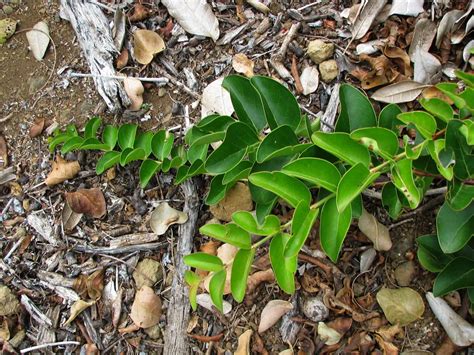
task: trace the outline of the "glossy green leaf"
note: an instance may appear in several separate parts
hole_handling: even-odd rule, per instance
[[[426,140],[419,144],[414,147],[413,148],[413,144],[410,139],[407,135],[403,136],[404,147],[407,160],[408,159],[413,160],[417,160],[420,156],[424,148],[425,148],[429,141],[427,140]]]
[[[404,124],[397,118],[398,114],[402,113],[401,108],[396,104],[389,104],[383,108],[380,112],[378,122],[378,126],[391,130],[398,134],[399,129],[396,127]]]
[[[474,144],[474,121],[472,120],[464,120],[462,125],[459,129],[459,130],[464,137],[465,137],[466,141],[469,146],[473,146]]]
[[[99,117],[95,116],[90,119],[87,123],[85,127],[84,134],[84,139],[93,138],[95,138],[98,130],[103,120]]]
[[[118,143],[121,149],[124,150],[127,148],[133,148],[137,131],[138,127],[136,124],[124,124],[119,128],[118,135]]]
[[[350,168],[342,177],[337,187],[336,202],[338,211],[342,213],[350,205],[352,201],[368,187],[380,174],[378,173],[372,173],[363,165],[359,163]]]
[[[134,144],[134,148],[142,148],[145,152],[146,157],[147,157],[151,154],[152,150],[152,145],[153,133],[151,132],[143,132],[137,136]]]
[[[397,188],[390,182],[385,184],[382,190],[382,203],[384,207],[387,211],[389,215],[393,220],[397,220],[400,215],[402,211],[403,205],[399,197]]]
[[[48,138],[49,148],[49,149],[52,153],[56,147],[74,137],[64,133],[60,134],[59,134],[53,137]]]
[[[352,214],[352,218],[357,219],[358,219],[361,217],[363,210],[363,206],[362,195],[360,195],[354,199],[351,203]]]
[[[103,131],[102,136],[103,143],[107,144],[109,146],[110,150],[114,149],[117,143],[118,137],[118,128],[112,125],[106,125]]]
[[[321,211],[320,222],[320,240],[322,249],[334,263],[336,263],[345,238],[350,226],[352,219],[352,211],[350,203],[342,212],[339,212],[337,206],[335,197],[325,203]]]
[[[205,224],[199,229],[200,233],[211,237],[218,240],[235,246],[242,249],[251,249],[251,238],[248,232],[237,225],[229,223],[225,225],[217,224]]]
[[[120,162],[121,152],[115,151],[109,151],[104,154],[98,161],[96,167],[96,173],[99,175],[106,171],[106,170],[119,163]]]
[[[398,151],[398,138],[396,134],[392,131],[388,129],[380,127],[373,127],[369,128],[362,128],[356,130],[351,133],[351,138],[357,141],[361,144],[365,146],[370,150],[374,152],[379,155],[385,159],[389,159],[396,155]]]
[[[457,92],[458,91],[458,87],[456,83],[440,83],[436,85],[437,90],[438,89],[451,99],[456,107],[460,109],[463,109],[466,105],[466,103],[464,99],[460,97],[459,96]]]
[[[209,191],[204,202],[208,205],[212,205],[216,204],[224,198],[228,190],[234,186],[234,183],[228,184],[222,184],[223,174],[212,177],[214,178],[211,181]],[[192,172],[190,168],[188,175],[192,176]]]
[[[440,209],[437,215],[436,222],[439,242],[442,249],[445,253],[453,253],[462,249],[470,240],[474,232],[474,203],[471,203],[466,209],[459,211],[454,211],[446,201]]]
[[[224,79],[222,85],[230,94],[232,103],[239,120],[260,131],[265,127],[267,123],[264,105],[261,97],[255,86],[253,86],[249,79],[238,75],[230,75]]]
[[[312,140],[316,145],[351,165],[355,165],[360,163],[368,167],[370,162],[370,157],[368,149],[351,139],[349,134],[345,133],[331,133],[315,132],[312,136]]]
[[[286,125],[284,125],[275,129],[266,136],[259,146],[257,152],[257,162],[261,163],[272,158],[285,155],[290,155],[298,153],[297,147],[300,146],[299,152],[307,148],[307,145],[300,144],[298,139],[292,128]]]
[[[68,138],[68,139],[64,144],[61,149],[61,154],[66,154],[71,151],[76,150],[83,144],[84,140],[84,138],[78,136],[76,137]]]
[[[360,128],[369,127],[373,127],[377,125],[376,115],[372,105],[367,97],[364,93],[353,86],[348,84],[342,84],[339,90],[339,94],[341,106],[341,111],[337,120],[336,127],[336,131],[341,132],[346,132],[348,133]]]
[[[88,138],[87,140],[86,138],[78,149],[81,150],[96,150],[109,151],[110,149],[109,145],[101,142],[96,138]]]
[[[340,173],[334,165],[322,159],[316,158],[299,158],[282,167],[282,172],[287,175],[299,178],[305,180],[322,187],[332,192],[335,192],[341,177]]]
[[[284,256],[285,248],[291,237],[287,234],[279,233],[272,238],[269,249],[270,261],[279,287],[285,292],[292,295],[295,291],[295,283],[294,276],[297,266],[297,256],[287,257]]]
[[[197,127],[201,132],[210,133],[214,133],[221,132],[225,131],[228,126],[236,120],[231,117],[223,115],[211,115],[204,118],[197,123],[195,127]]]
[[[463,99],[466,103],[466,105],[465,109],[466,109],[470,110],[471,114],[473,113],[474,109],[474,89],[469,87],[467,88],[465,88],[459,95],[459,97]]]
[[[301,113],[296,99],[288,89],[275,80],[268,77],[260,76],[253,76],[250,80],[251,84],[255,87],[260,94],[263,102],[268,124],[273,129],[279,126],[286,125],[290,126],[294,130],[296,130],[301,120]]]
[[[198,160],[205,161],[207,157],[209,147],[208,143],[203,145],[194,145],[190,146],[187,152],[187,159],[191,164],[197,161]]]
[[[446,196],[446,200],[449,204],[451,208],[456,211],[462,210],[469,206],[474,199],[474,185],[466,184],[456,179],[452,179],[454,180],[448,184],[448,191]]]
[[[445,139],[439,139],[434,141],[429,141],[427,144],[427,149],[435,163],[440,174],[448,180],[452,180],[454,174],[453,170],[454,160],[454,154],[452,150],[447,151],[445,148]]]
[[[254,131],[247,124],[240,122],[235,122],[228,127],[224,141],[215,151],[211,153],[205,163],[205,167],[208,172],[212,174],[221,174],[231,170],[239,164],[246,155],[249,146],[258,142],[258,138]]]
[[[470,259],[462,257],[457,257],[450,262],[436,277],[433,287],[433,293],[435,297],[440,297],[450,292],[460,289],[474,287],[474,261]]]
[[[401,191],[408,201],[411,208],[414,209],[418,206],[421,201],[421,194],[418,188],[415,184],[413,176],[412,167],[412,160],[406,159],[402,159],[392,166],[391,173],[392,181],[395,186]]]
[[[223,269],[223,264],[221,260],[216,256],[201,252],[190,254],[183,257],[184,263],[190,267],[206,271],[217,272]]]
[[[152,151],[154,155],[158,160],[162,161],[169,156],[173,147],[174,139],[174,135],[169,132],[164,130],[160,130],[154,135],[152,139],[151,144]]]
[[[269,215],[271,212],[277,201],[278,197],[274,195],[274,198],[269,201],[270,202],[264,203],[255,203],[255,209],[257,221],[261,224],[265,223],[264,222],[265,217]]]
[[[456,163],[454,167],[454,174],[458,179],[463,180],[474,178],[474,156],[472,153],[472,147],[468,146],[465,137],[459,129],[463,126],[463,122],[459,120],[451,120],[448,124],[445,137],[446,141],[446,146],[454,151],[455,159]]]
[[[255,249],[240,249],[235,256],[232,266],[231,275],[231,291],[234,298],[237,302],[242,302],[244,298],[247,285],[248,276],[251,270],[251,266],[255,255]]]
[[[220,312],[223,312],[223,296],[226,278],[226,270],[220,270],[213,275],[210,281],[209,286],[209,290],[211,299],[216,307]]]
[[[232,220],[239,226],[243,229],[252,234],[257,235],[265,236],[275,234],[280,231],[280,221],[278,217],[274,215],[269,215],[265,217],[263,224],[259,225],[253,214],[247,211],[237,211],[232,214]]]
[[[222,182],[223,184],[227,184],[241,179],[245,179],[249,177],[248,176],[251,170],[253,165],[252,162],[248,161],[249,160],[245,160],[243,161],[242,161],[236,166],[231,170],[225,173]]]
[[[443,252],[439,244],[438,239],[436,235],[425,235],[417,238],[416,241],[418,246],[417,255],[419,261],[422,267],[427,270],[431,272],[439,272],[454,258],[451,256]]]
[[[150,159],[147,159],[142,162],[139,173],[140,185],[142,189],[146,187],[151,179],[152,179],[159,170],[161,166],[162,165],[158,162]]]
[[[292,224],[292,233],[293,235],[288,242],[285,248],[285,252],[284,253],[285,257],[295,257],[299,253],[305,242],[317,218],[320,209],[311,209],[306,201],[301,201],[297,206],[294,213]]]
[[[426,112],[422,111],[413,111],[411,112],[407,112],[399,114],[398,117],[399,120],[406,124],[413,124],[423,137],[427,139],[431,139],[432,135],[436,132],[437,124],[435,118],[430,114]]]
[[[452,108],[449,104],[442,100],[437,98],[427,99],[423,98],[419,100],[419,101],[423,108],[434,116],[446,122],[447,122],[454,118],[454,112]]]
[[[464,72],[459,70],[455,70],[455,74],[458,78],[462,80],[469,86],[474,88],[474,75],[471,73]]]
[[[124,166],[128,164],[133,161],[146,159],[146,156],[145,151],[141,148],[134,148],[136,149],[130,148],[126,148],[128,149],[123,150],[121,154],[120,161],[120,166]]]
[[[189,298],[191,306],[194,311],[196,311],[197,307],[197,302],[196,298],[198,289],[201,282],[201,278],[195,273],[191,271],[187,270],[186,269],[184,276],[185,282],[188,284],[189,288]]]
[[[197,146],[201,145],[214,143],[223,140],[225,137],[225,131],[220,132],[210,133],[198,138],[193,142],[193,146]]]
[[[259,173],[254,173],[249,176],[249,181],[253,184],[269,191],[279,196],[289,203],[291,206],[295,207],[302,201],[309,204],[311,200],[311,193],[304,183],[297,179],[280,172],[257,172]]]

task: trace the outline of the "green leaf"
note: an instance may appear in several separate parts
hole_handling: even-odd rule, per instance
[[[136,124],[124,124],[119,128],[118,133],[118,143],[121,149],[124,150],[128,148],[133,148],[137,131],[138,127]]]
[[[404,159],[399,161],[392,166],[391,173],[392,181],[395,186],[401,191],[408,201],[411,208],[414,209],[418,206],[421,201],[421,194],[414,181],[412,169],[412,160]]]
[[[217,272],[223,270],[223,264],[221,260],[216,256],[201,252],[190,254],[183,257],[184,263],[190,267],[191,267],[206,271]]]
[[[420,156],[424,148],[425,148],[429,141],[427,140],[424,141],[413,148],[413,144],[410,142],[410,138],[406,135],[404,135],[403,137],[404,147],[407,160],[408,159],[413,160],[417,160]]]
[[[252,213],[245,211],[237,211],[232,214],[232,220],[239,226],[243,229],[252,234],[264,236],[275,234],[280,231],[280,221],[276,215],[270,215],[266,216],[263,224],[259,225]]]
[[[299,158],[282,167],[282,172],[287,175],[299,178],[305,180],[322,187],[332,192],[335,192],[341,177],[340,173],[334,165],[325,160],[317,158]]]
[[[315,132],[312,136],[312,141],[318,146],[351,165],[355,165],[359,163],[363,164],[365,166],[369,166],[370,160],[369,152],[367,148],[357,143],[346,133],[331,133]]]
[[[236,121],[232,117],[223,115],[211,115],[204,118],[196,124],[195,128],[196,127],[202,132],[209,133],[213,133],[222,132],[226,130],[229,125]],[[187,143],[191,144],[192,142]]]
[[[134,144],[134,148],[142,148],[145,152],[146,157],[147,157],[151,154],[152,150],[152,145],[153,133],[151,132],[144,132],[140,134],[139,134],[136,139]]]
[[[205,200],[206,205],[215,205],[224,198],[228,190],[234,186],[234,183],[226,184],[222,183],[223,178],[223,174],[213,177],[210,184],[210,188]],[[190,169],[188,173],[189,176],[193,176]]]
[[[466,120],[464,121],[463,122],[463,126],[459,127],[459,130],[464,137],[465,137],[466,141],[469,146],[473,146],[474,144],[474,121],[472,120]]]
[[[78,149],[81,150],[97,150],[108,151],[110,150],[110,146],[106,144],[102,143],[96,138],[88,138],[87,140],[86,138]]]
[[[56,147],[61,144],[74,137],[64,133],[56,135],[52,138],[48,138],[50,152],[53,152]]]
[[[363,206],[362,196],[360,195],[354,199],[351,204],[352,214],[352,218],[357,219],[361,218]]]
[[[455,70],[455,75],[460,79],[464,81],[468,86],[473,87],[474,87],[474,75],[470,73],[464,72],[459,70]]]
[[[292,295],[295,291],[295,285],[294,276],[297,266],[297,256],[289,257],[285,257],[284,252],[287,244],[291,236],[287,234],[279,233],[272,238],[269,249],[270,261],[279,287],[285,292]]]
[[[451,120],[448,124],[445,137],[446,141],[446,147],[451,148],[454,152],[456,163],[454,167],[454,175],[461,180],[469,179],[474,177],[474,157],[472,153],[472,147],[468,146],[465,138],[459,129],[463,126],[463,122],[459,120]]]
[[[399,197],[397,187],[396,189],[395,185],[389,182],[385,184],[382,190],[382,203],[384,207],[387,211],[389,215],[393,220],[397,220],[400,215],[402,211],[403,205]]]
[[[292,224],[292,232],[293,236],[288,242],[285,248],[285,252],[284,253],[285,257],[296,257],[303,246],[315,222],[319,212],[319,209],[311,209],[306,201],[301,201],[296,208],[294,214]]]
[[[196,298],[198,289],[201,282],[201,278],[195,273],[191,271],[187,270],[186,269],[184,276],[185,281],[188,285],[189,287],[189,299],[193,310],[196,311],[197,307],[197,302]]]
[[[142,162],[139,173],[140,185],[142,189],[146,187],[151,179],[161,167],[160,163],[154,160],[148,159],[147,159]]]
[[[453,258],[453,257],[443,252],[439,244],[438,239],[436,235],[425,235],[417,238],[416,240],[418,247],[417,253],[418,259],[422,267],[428,271],[437,273],[441,271]]]
[[[120,162],[121,152],[115,151],[109,151],[104,154],[98,161],[96,167],[96,173],[99,175],[106,171],[106,170],[119,163]]]
[[[247,78],[237,75],[230,75],[224,79],[222,85],[230,94],[232,103],[239,120],[254,128],[259,132],[265,127],[267,123],[265,109],[261,96],[257,90]]]
[[[173,147],[174,138],[173,134],[169,132],[164,130],[159,130],[153,137],[151,143],[152,151],[155,156],[158,160],[162,161],[169,156]]]
[[[221,312],[223,312],[223,296],[226,278],[226,270],[220,270],[213,275],[210,281],[209,286],[210,295],[213,302],[217,309]]]
[[[292,128],[286,125],[284,125],[277,128],[268,134],[259,146],[257,152],[257,162],[260,163],[278,156],[293,155],[306,149],[309,145],[300,144],[298,139]]]
[[[248,150],[248,147],[253,144],[258,142],[258,138],[254,131],[247,124],[240,122],[235,122],[228,127],[224,141],[214,152],[212,152],[206,161],[205,167],[208,172],[212,174],[221,174],[230,171],[240,163],[245,156]]]
[[[264,222],[264,218],[271,213],[271,212],[277,201],[278,197],[274,195],[274,198],[268,202],[266,203],[256,203],[255,205],[255,209],[257,221],[261,224],[265,223]]]
[[[208,143],[203,145],[194,145],[190,146],[187,152],[187,159],[191,164],[199,160],[204,161],[205,161],[207,157],[207,154],[209,147]]]
[[[134,148],[136,149],[130,148],[126,148],[126,149],[122,151],[120,159],[120,166],[124,166],[128,164],[133,161],[140,160],[142,160],[146,158],[145,151],[141,148]]]
[[[474,261],[470,259],[462,257],[457,257],[450,262],[438,275],[435,280],[433,287],[433,293],[435,297],[440,297],[445,295],[450,292],[460,289],[474,287]]]
[[[252,162],[248,161],[249,160],[246,160],[242,161],[236,166],[231,170],[225,173],[222,182],[223,184],[227,184],[242,179],[246,179],[248,176],[251,170],[253,165]]]
[[[445,139],[439,139],[434,141],[429,141],[427,144],[427,149],[435,163],[440,174],[448,180],[452,180],[454,175],[453,171],[454,159],[454,155],[452,150],[447,151],[445,148]]]
[[[437,124],[435,118],[430,114],[426,112],[422,111],[414,111],[402,113],[397,116],[399,120],[403,122],[408,125],[409,124],[413,124],[423,137],[427,139],[431,139],[437,128]]]
[[[474,185],[466,184],[456,179],[452,179],[454,180],[448,184],[448,191],[446,196],[446,200],[449,204],[452,209],[456,211],[462,210],[469,206],[474,199]]]
[[[77,137],[68,138],[68,139],[62,147],[61,150],[61,154],[66,154],[71,151],[76,150],[83,144],[84,140],[82,137],[77,136]]]
[[[254,258],[255,253],[255,249],[240,249],[235,256],[232,266],[231,275],[231,291],[234,298],[238,302],[242,302],[245,296],[246,289],[248,276],[251,270],[251,266]]]
[[[471,238],[474,232],[474,203],[472,203],[466,208],[460,211],[456,211],[451,208],[447,202],[445,202],[439,211],[436,220],[439,242],[442,249],[445,253],[453,253],[462,249],[468,242]]]
[[[85,139],[91,138],[95,138],[99,127],[100,127],[102,120],[100,117],[95,116],[90,119],[87,123],[85,127],[84,136]]]
[[[398,127],[404,123],[397,119],[398,114],[402,113],[401,108],[396,104],[389,104],[380,111],[378,122],[379,127],[382,127],[393,131],[398,134]]]
[[[356,130],[351,133],[351,138],[357,141],[366,147],[370,150],[376,153],[385,159],[389,159],[396,155],[398,151],[398,138],[396,134],[392,131],[388,129],[379,127],[375,127],[371,128],[362,128]]]
[[[437,98],[427,99],[423,98],[419,100],[419,101],[423,108],[430,113],[436,117],[446,122],[447,122],[454,118],[454,112],[452,108],[449,104],[442,100]]]
[[[118,137],[118,128],[112,125],[106,125],[102,134],[102,138],[103,142],[109,146],[110,150],[114,149],[117,143]]]
[[[359,163],[348,170],[342,177],[337,187],[336,202],[338,211],[342,213],[350,205],[352,201],[368,187],[381,173],[372,173],[363,165]]]
[[[440,83],[436,85],[437,90],[438,89],[451,99],[456,107],[460,109],[463,109],[466,105],[466,101],[457,94],[458,88],[457,84],[455,83]]]
[[[217,224],[205,224],[199,229],[200,233],[211,237],[218,240],[235,246],[242,249],[251,249],[251,238],[249,233],[237,225],[230,223],[225,225]]]
[[[268,77],[260,76],[253,76],[250,80],[251,84],[255,87],[260,94],[264,105],[267,122],[272,129],[282,125],[288,125],[295,131],[299,125],[301,118],[301,114],[298,103],[292,93],[288,89],[278,82]]]
[[[350,203],[342,212],[339,212],[337,206],[335,197],[325,203],[321,211],[320,222],[320,238],[321,246],[324,251],[334,263],[336,263],[345,238],[350,226],[352,219],[352,211]]]
[[[348,84],[342,84],[339,90],[339,94],[341,106],[341,111],[337,120],[336,127],[336,131],[341,132],[346,132],[348,133],[360,128],[369,127],[373,127],[377,125],[376,115],[372,105],[367,97],[364,93],[353,86]]]
[[[311,193],[304,183],[297,179],[280,172],[257,172],[259,173],[254,173],[249,176],[249,181],[253,184],[269,191],[279,196],[289,203],[291,206],[295,207],[302,201],[309,205],[311,198]]]

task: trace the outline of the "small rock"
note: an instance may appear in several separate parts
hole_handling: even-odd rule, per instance
[[[47,79],[43,76],[39,76],[41,77],[33,77],[28,80],[29,84],[29,93],[32,94],[33,94],[41,88],[45,83]]]
[[[339,72],[337,64],[335,60],[328,60],[323,62],[319,65],[319,69],[321,76],[322,80],[325,82],[329,82],[335,79],[337,76]]]
[[[394,272],[396,280],[399,286],[409,286],[415,275],[416,270],[415,265],[413,261],[409,261],[400,265],[396,268]]]
[[[317,64],[319,64],[323,62],[334,55],[334,43],[327,43],[321,40],[317,39],[312,41],[308,44],[307,51],[308,56]]]
[[[7,286],[2,285],[1,287],[0,285],[0,316],[7,316],[15,313],[19,311],[19,303],[16,297],[12,292]]]
[[[161,336],[161,330],[158,324],[148,328],[145,328],[144,331],[152,340],[158,340]]]
[[[3,7],[3,11],[5,15],[9,15],[13,13],[14,11],[13,7],[8,5],[6,5]]]
[[[251,211],[253,208],[252,198],[251,197],[250,190],[246,184],[238,182],[232,189],[228,191],[225,198],[215,205],[211,206],[210,210],[214,217],[222,221],[229,222],[233,213],[237,211]]]
[[[311,297],[307,298],[303,301],[302,310],[305,315],[309,319],[314,322],[319,322],[323,321],[327,319],[329,315],[329,311],[322,301],[321,297],[315,296],[317,297]]]
[[[143,286],[147,286],[151,287],[163,278],[163,274],[162,269],[160,263],[152,259],[147,258],[140,261],[137,265],[133,273],[133,277],[135,281],[137,290]]]

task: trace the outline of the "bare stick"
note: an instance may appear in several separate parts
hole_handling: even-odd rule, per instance
[[[70,345],[80,345],[80,342],[76,341],[61,341],[63,342],[48,343],[35,346],[27,348],[25,348],[19,351],[22,353],[22,354],[37,350],[43,349],[49,347],[59,346]]]
[[[124,80],[128,77],[126,76],[105,75],[86,73],[81,73],[71,72],[67,74],[68,77],[89,78],[100,78],[109,79],[120,80]],[[158,78],[132,77],[135,79],[137,79],[143,82],[150,82],[155,83],[160,85],[164,85],[168,84],[170,80],[167,78],[162,77]]]
[[[156,243],[150,243],[113,248],[115,247],[99,247],[84,245],[77,245],[72,248],[74,251],[79,252],[94,254],[113,254],[128,253],[138,251],[145,251],[150,250],[157,249],[167,244],[166,242],[160,242]]]

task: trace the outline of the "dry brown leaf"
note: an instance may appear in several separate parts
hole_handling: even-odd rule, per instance
[[[171,225],[176,224],[181,224],[185,223],[188,219],[188,215],[171,207],[167,202],[163,202],[152,212],[150,220],[150,226],[154,233],[158,235],[163,235]]]
[[[7,318],[3,318],[3,321],[1,325],[0,326],[0,342],[5,343],[3,342],[8,342],[8,341],[10,338],[10,334],[8,322]]]
[[[144,286],[136,292],[134,301],[132,305],[131,310],[130,316],[135,325],[142,328],[148,328],[155,325],[159,322],[161,314],[161,300],[159,296],[155,294],[152,288]]]
[[[212,240],[200,246],[200,251],[211,255],[216,255],[217,253],[217,249],[220,244],[220,242],[218,241]]]
[[[398,103],[409,102],[415,100],[419,96],[423,89],[431,86],[432,85],[427,85],[413,81],[402,81],[387,86],[377,90],[371,97],[374,100],[386,103]]]
[[[123,48],[119,56],[117,57],[116,62],[116,68],[119,70],[123,68],[128,64],[129,58],[129,53],[127,48]]]
[[[246,294],[250,294],[255,291],[256,288],[263,282],[273,282],[275,279],[273,271],[270,267],[269,269],[262,271],[258,271],[250,275],[247,280],[247,287]]]
[[[17,313],[20,309],[20,304],[17,298],[14,294],[8,287],[4,285],[0,285],[0,316],[8,316]]]
[[[222,245],[217,249],[217,257],[219,257],[223,263],[226,271],[226,277],[223,294],[226,295],[231,293],[231,270],[234,259],[239,249],[231,244],[226,243]],[[207,275],[203,281],[203,285],[207,292],[211,292],[209,286],[211,280],[215,273],[213,271]]]
[[[419,19],[416,23],[411,44],[408,53],[411,59],[413,60],[413,56],[416,50],[420,49],[424,50],[428,52],[430,48],[434,38],[436,35],[436,23],[431,21],[428,19]]]
[[[102,297],[102,292],[104,288],[104,280],[105,270],[103,269],[99,269],[101,270],[97,270],[93,273],[87,277],[86,285],[87,289],[87,292],[90,299],[97,300]]]
[[[106,214],[106,202],[104,196],[102,192],[99,188],[93,188],[91,189],[82,189],[75,192],[70,192],[66,193],[66,200],[69,205],[73,211],[80,214],[84,214],[89,215],[95,218],[99,218]]]
[[[340,333],[344,335],[347,331],[349,331],[351,327],[353,322],[353,318],[343,317],[339,317],[327,323],[328,326]]]
[[[72,231],[79,222],[81,219],[83,214],[74,212],[66,201],[63,208],[61,217],[64,228],[67,231]]]
[[[376,334],[376,339],[379,344],[380,348],[383,350],[383,354],[386,355],[397,355],[399,354],[399,350],[398,349],[393,343],[385,341],[381,336],[377,335]]]
[[[434,86],[429,86],[431,87],[425,88],[422,92],[422,97],[426,99],[437,98],[442,100],[446,102],[450,105],[453,105],[453,101],[447,96],[442,92]]]
[[[233,57],[232,64],[233,69],[237,72],[245,75],[245,76],[250,78],[254,75],[253,71],[254,67],[254,62],[250,59],[243,53],[238,53]]]
[[[80,164],[76,161],[67,161],[58,155],[55,160],[52,164],[52,169],[45,181],[46,186],[52,186],[63,182],[74,177],[78,174],[80,170]]]
[[[134,111],[140,110],[143,103],[143,98],[144,88],[140,80],[132,77],[128,77],[124,79],[124,89],[130,99],[131,103],[128,109]]]
[[[339,342],[343,335],[334,329],[328,326],[323,322],[319,322],[318,325],[317,331],[318,335],[323,343],[328,346],[337,344]]]
[[[460,10],[455,9],[446,13],[443,17],[439,23],[437,32],[436,37],[436,47],[440,48],[443,38],[447,35],[454,32],[458,29],[461,24],[458,20],[463,16],[464,12]]]
[[[34,138],[40,135],[43,131],[45,127],[45,119],[43,118],[38,118],[40,119],[36,119],[30,128],[29,134],[30,138]]]
[[[238,341],[238,345],[237,349],[234,353],[234,355],[250,355],[250,342],[253,331],[250,328],[243,333],[239,336]]]
[[[139,29],[133,33],[134,43],[134,56],[138,63],[146,65],[150,63],[153,59],[154,55],[161,52],[166,48],[165,44],[163,40],[156,32],[148,30]]]
[[[380,335],[384,340],[388,342],[392,342],[397,334],[401,334],[403,337],[403,328],[398,324],[394,324],[396,325],[382,327],[376,330],[376,333]]]
[[[78,300],[72,305],[70,313],[70,317],[68,319],[64,324],[64,325],[68,325],[69,324],[81,313],[86,309],[96,303],[94,302],[96,301],[88,301]]]
[[[381,307],[388,321],[393,324],[398,324],[402,326],[409,324],[418,319],[423,315],[425,309],[423,300],[419,294],[411,288],[403,287],[404,288],[394,289],[383,288],[376,294],[377,301]]]
[[[398,67],[402,69],[401,72],[404,75],[410,77],[413,75],[413,70],[412,70],[410,58],[406,51],[400,48],[396,47],[386,47],[384,50],[384,54],[389,58],[394,60],[397,63]]]
[[[369,213],[362,207],[362,214],[359,219],[358,226],[361,231],[372,241],[374,245],[374,249],[381,251],[385,251],[390,250],[392,246],[392,242],[390,236],[388,228],[379,222],[373,215]]]
[[[215,205],[210,206],[210,212],[218,219],[227,222],[231,221],[231,217],[234,212],[239,211],[251,211],[253,207],[252,197],[251,196],[249,187],[245,184],[239,181],[234,187],[227,192],[225,198]]]
[[[259,333],[263,333],[271,327],[277,322],[279,321],[281,317],[293,309],[292,303],[287,301],[281,300],[270,300],[263,309],[261,315],[258,331]]]
[[[7,167],[8,163],[8,153],[7,144],[5,139],[3,135],[0,134],[0,170],[1,170]]]
[[[147,18],[151,15],[151,11],[143,5],[139,3],[134,5],[133,12],[128,17],[131,22],[134,22],[141,21]]]

